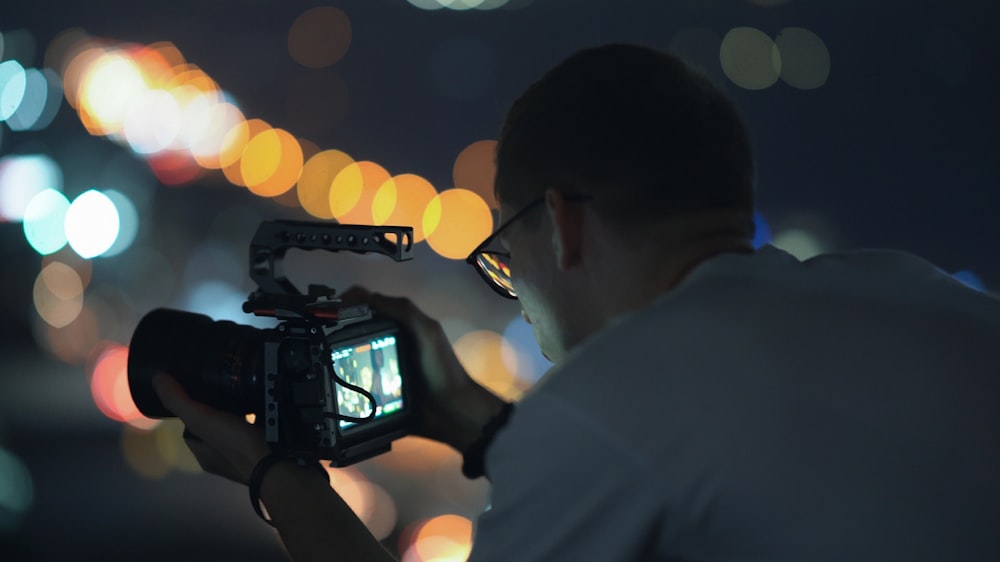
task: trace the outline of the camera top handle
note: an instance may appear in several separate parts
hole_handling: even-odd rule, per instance
[[[398,262],[413,259],[413,228],[398,226],[345,225],[303,221],[277,220],[261,222],[250,244],[249,274],[262,293],[271,294],[299,295],[303,294],[285,277],[283,261],[286,251],[291,248],[310,250],[321,249],[335,252],[348,251],[359,253],[377,252],[387,256]]]

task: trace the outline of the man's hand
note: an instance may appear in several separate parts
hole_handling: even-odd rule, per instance
[[[417,349],[416,367],[419,371],[416,378],[416,391],[419,396],[419,421],[415,432],[419,435],[449,444],[461,453],[478,437],[483,426],[500,411],[505,402],[475,382],[460,363],[439,322],[428,316],[409,299],[385,296],[356,286],[343,293],[344,301],[350,303],[360,302],[369,304],[374,311],[397,321],[414,341]]]
[[[152,384],[162,403],[185,424],[185,442],[194,454],[202,468],[206,471],[246,485],[249,481],[254,467],[258,461],[270,452],[261,429],[250,424],[242,417],[215,409],[207,405],[192,400],[181,386],[171,377],[164,373],[153,377]]]

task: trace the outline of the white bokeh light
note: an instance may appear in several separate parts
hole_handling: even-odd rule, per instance
[[[114,203],[107,195],[96,190],[88,190],[77,197],[71,204],[66,214],[65,227],[66,235],[70,246],[77,254],[86,259],[90,259],[101,255],[113,246],[119,234],[120,220],[118,211]]]

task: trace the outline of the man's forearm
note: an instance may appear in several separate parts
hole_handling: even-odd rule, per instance
[[[312,470],[286,462],[273,466],[265,475],[261,489],[261,498],[289,553],[295,562],[335,562],[339,561],[358,562],[388,562],[394,559],[373,536],[345,502]]]

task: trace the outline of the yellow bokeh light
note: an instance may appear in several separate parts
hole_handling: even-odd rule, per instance
[[[152,431],[139,429],[126,425],[122,429],[120,445],[124,459],[129,467],[138,474],[146,478],[155,480],[164,478],[170,471],[172,465],[160,454]]]
[[[805,90],[819,88],[826,83],[830,70],[830,56],[825,44],[821,38],[810,30],[798,27],[790,27],[782,30],[774,41],[781,56],[781,71],[780,78],[792,87]]]
[[[256,135],[271,129],[270,125],[261,119],[251,119],[240,122],[224,135],[223,140],[224,149],[220,154],[220,164],[227,180],[236,186],[246,187],[246,183],[243,177],[241,166],[242,159],[246,146]]]
[[[350,45],[352,37],[352,30],[349,18],[343,10],[328,6],[319,6],[306,11],[296,18],[288,33],[288,50],[292,59],[304,66],[317,69],[333,65],[345,55]]]
[[[519,361],[510,361],[510,358],[519,352],[499,334],[488,330],[477,330],[464,335],[454,342],[454,350],[462,365],[473,379],[496,394],[508,400],[518,400],[528,386],[505,366],[508,364],[515,364]]]
[[[414,242],[419,242],[425,238],[423,216],[428,204],[437,196],[437,191],[429,181],[415,174],[401,174],[392,177],[382,184],[375,195],[372,205],[372,217],[375,225],[408,226],[413,228]]]
[[[290,190],[298,180],[303,168],[303,156],[301,147],[295,137],[281,129],[271,129],[254,136],[246,146],[241,162],[241,173],[248,189],[256,195],[268,197],[275,197]]]
[[[154,443],[159,454],[168,464],[172,468],[182,472],[195,474],[201,472],[201,468],[197,460],[184,441],[183,436],[184,426],[182,422],[175,418],[165,420],[153,430]]]
[[[332,184],[329,196],[330,211],[341,224],[373,224],[372,205],[376,193],[383,184],[391,178],[388,171],[377,163],[369,161],[359,161],[347,166],[337,175]]]
[[[457,188],[444,191],[433,198],[427,205],[423,217],[423,229],[429,246],[438,254],[449,259],[464,259],[484,239],[493,231],[493,216],[487,203],[474,191]]]
[[[473,143],[466,147],[458,156],[453,166],[453,180],[456,187],[470,190],[480,195],[492,209],[497,209],[498,205],[494,192],[494,183],[496,172],[496,163],[495,165],[497,141],[493,140],[482,140]]]
[[[105,135],[116,133],[122,129],[127,112],[133,102],[148,89],[145,79],[141,70],[132,59],[118,51],[109,51],[94,61],[87,67],[80,85],[79,104],[93,120],[91,133]]]
[[[724,72],[731,81],[741,87],[751,90],[760,90],[771,86],[777,81],[781,71],[781,60],[779,51],[771,38],[758,29],[749,27],[737,27],[729,31],[724,37],[720,47],[720,61]]]
[[[308,159],[305,164],[297,185],[297,193],[300,204],[305,211],[316,218],[325,219],[331,219],[335,216],[331,209],[331,192],[334,180],[346,167],[354,163],[354,159],[344,152],[337,150],[326,150],[315,155]]]

